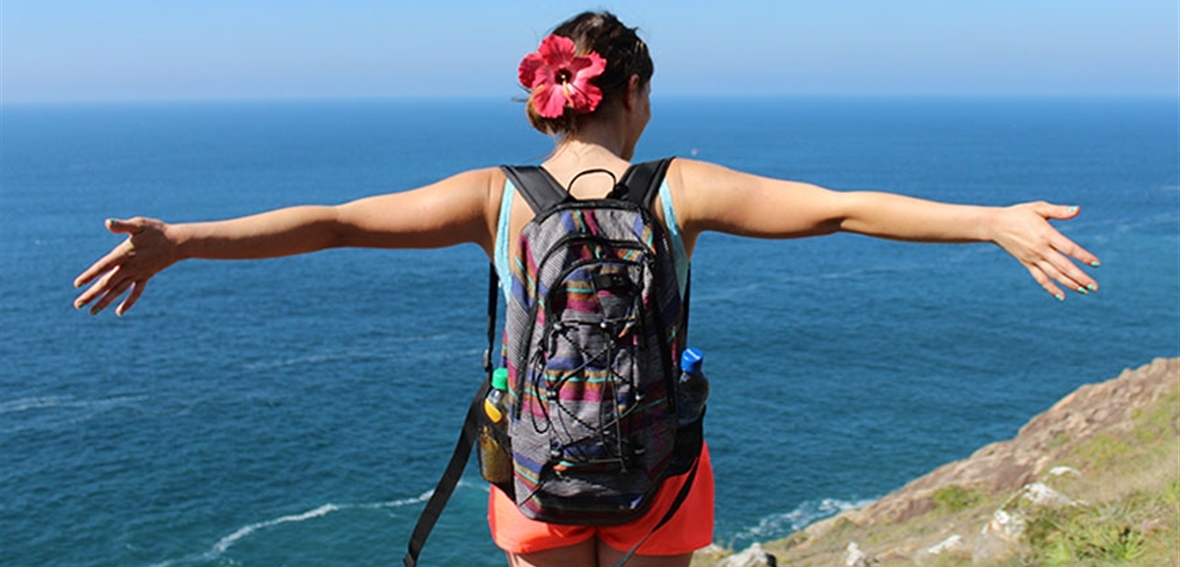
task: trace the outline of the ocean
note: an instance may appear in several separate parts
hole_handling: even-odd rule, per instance
[[[13,567],[365,566],[399,564],[414,521],[449,456],[468,400],[481,379],[487,260],[475,245],[424,251],[333,250],[306,256],[251,262],[186,261],[160,274],[125,318],[74,311],[72,278],[121,240],[102,228],[105,217],[151,216],[175,222],[238,216],[296,203],[331,203],[423,185],[466,168],[541,161],[553,143],[529,128],[519,104],[506,100],[448,100],[0,105],[0,564]],[[758,241],[708,233],[700,239],[694,260],[691,343],[704,352],[713,390],[706,428],[717,475],[716,542],[736,547],[783,536],[809,523],[882,496],[935,467],[1014,434],[1022,424],[1079,386],[1180,351],[1180,115],[1172,98],[782,98],[698,99],[658,98],[637,158],[677,155],[840,189],[880,189],[939,200],[999,205],[1037,199],[1081,206],[1080,217],[1057,226],[1103,260],[1097,293],[1056,301],[1041,290],[1020,265],[992,245],[918,245],[842,235],[791,241]],[[471,465],[423,553],[424,565],[505,565],[485,527],[487,488]]]

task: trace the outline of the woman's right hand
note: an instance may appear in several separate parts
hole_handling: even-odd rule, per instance
[[[107,219],[106,226],[113,233],[128,235],[127,239],[93,264],[75,279],[74,284],[77,288],[93,283],[74,300],[74,308],[79,309],[94,301],[89,313],[96,314],[127,292],[126,296],[116,309],[116,314],[120,316],[133,306],[142,294],[148,279],[180,259],[177,243],[168,236],[169,225],[159,220],[136,217],[128,220]]]
[[[363,198],[336,206],[294,206],[226,220],[169,225],[161,221],[138,217],[126,220],[109,219],[105,224],[111,232],[128,235],[127,239],[83,272],[74,282],[76,287],[91,285],[74,300],[76,309],[92,303],[91,314],[96,314],[127,293],[115,312],[121,316],[138,301],[148,280],[177,261],[188,258],[219,259],[251,259],[274,258],[338,247],[395,248],[436,248],[464,243],[476,243],[491,253],[500,199],[497,189],[504,186],[504,178],[496,167],[462,173],[418,189]]]

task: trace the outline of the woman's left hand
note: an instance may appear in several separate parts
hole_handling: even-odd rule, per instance
[[[1079,293],[1085,294],[1098,290],[1097,282],[1080,268],[1071,258],[1095,268],[1101,266],[1098,258],[1062,234],[1047,221],[1051,219],[1068,220],[1077,216],[1079,207],[1056,205],[1041,201],[1016,205],[997,210],[991,228],[993,241],[1025,266],[1036,281],[1047,291],[1059,300],[1064,300],[1065,295],[1057,284]]]

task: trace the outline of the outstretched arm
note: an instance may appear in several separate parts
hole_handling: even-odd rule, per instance
[[[127,220],[107,220],[107,229],[129,237],[75,279],[75,288],[91,284],[73,303],[77,309],[94,302],[90,313],[98,313],[127,292],[115,312],[120,315],[130,309],[140,297],[149,278],[178,261],[191,258],[218,259],[252,259],[278,257],[340,247],[405,248],[431,248],[473,242],[490,251],[495,219],[488,214],[497,209],[488,205],[495,170],[478,170],[457,175],[421,189],[361,199],[337,206],[304,206],[287,208],[225,221],[176,224],[138,217]]]
[[[1065,298],[1058,284],[1082,293],[1097,290],[1097,282],[1076,265],[1072,258],[1097,268],[1099,259],[1064,236],[1049,223],[1049,219],[1065,220],[1075,218],[1078,208],[1038,202],[1000,208],[949,204],[878,192],[839,192],[804,183],[784,181],[736,172],[716,165],[679,159],[672,173],[678,218],[689,240],[705,230],[765,238],[792,238],[827,234],[842,231],[913,242],[994,242],[1018,260],[1044,289],[1059,299]]]

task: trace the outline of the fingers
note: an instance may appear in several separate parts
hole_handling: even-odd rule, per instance
[[[1059,300],[1065,300],[1065,295],[1055,282],[1074,292],[1086,294],[1098,290],[1098,283],[1069,258],[1073,258],[1095,269],[1102,264],[1095,255],[1078,245],[1055,229],[1050,228],[1037,259],[1026,265],[1036,281],[1053,296]],[[1043,201],[1029,204],[1034,211],[1046,219],[1069,220],[1075,218],[1079,213],[1079,206],[1054,205]]]
[[[1072,257],[1085,264],[1093,268],[1097,268],[1101,266],[1099,258],[1058,232],[1052,240],[1051,244],[1055,249],[1068,256]]]
[[[74,302],[75,309],[79,309],[88,304],[101,294],[105,292],[108,284],[113,276],[111,273],[107,273],[101,278],[80,294],[77,297]],[[85,285],[85,283],[79,284],[76,281],[76,285]],[[91,279],[95,276],[91,276],[87,280]],[[82,276],[78,278],[81,280]]]
[[[1076,217],[1079,213],[1079,207],[1075,205],[1072,206],[1052,204],[1042,201],[1031,204],[1034,210],[1043,217],[1059,220],[1068,220]]]
[[[140,217],[136,217],[128,220],[113,219],[115,218],[106,219],[105,225],[111,232],[119,234],[135,234],[142,230],[145,226],[144,219]]]
[[[133,306],[142,294],[146,286],[146,280],[137,281],[128,279],[122,280],[112,286],[108,278],[95,285],[75,301],[75,308],[79,309],[97,297],[98,301],[90,308],[90,314],[94,316],[106,308],[126,292],[131,290],[116,309],[116,315],[121,316]]]
[[[138,281],[128,277],[120,269],[115,268],[104,275],[76,298],[73,305],[77,310],[98,299],[90,309],[90,314],[94,315],[102,311],[129,289],[133,290],[115,312],[119,316],[132,306],[142,293],[146,280]]]
[[[93,286],[81,294],[74,300],[73,305],[74,309],[80,309],[86,305],[97,296],[97,286]]]
[[[111,270],[117,262],[126,252],[126,244],[121,244],[89,267],[74,280],[73,284],[75,288],[79,288],[89,283],[99,276]],[[106,219],[104,226],[113,233],[131,235],[143,229],[142,219],[137,217],[128,221],[116,219]]]
[[[74,286],[77,288],[84,286],[103,274],[108,272],[115,267],[120,258],[125,254],[126,244],[121,244],[106,255],[94,263],[74,280]]]
[[[1065,265],[1074,273],[1068,273],[1056,266],[1049,260],[1038,263],[1036,267],[1048,280],[1048,287],[1045,282],[1040,282],[1057,300],[1064,300],[1064,294],[1052,282],[1056,282],[1070,290],[1084,295],[1097,289],[1096,283],[1082,283],[1086,280],[1093,281],[1068,260],[1064,260]]]
[[[132,307],[142,294],[146,285],[146,281],[140,281],[134,283],[129,294],[120,304],[116,309],[116,315],[121,316]]]
[[[90,313],[94,315],[100,312],[108,306],[131,287],[133,283],[131,280],[121,280],[113,287],[109,288],[90,309]]]
[[[1052,279],[1047,275],[1038,266],[1026,266],[1031,275],[1037,283],[1051,295],[1060,301],[1064,301],[1065,297],[1064,293],[1054,284]]]
[[[105,274],[75,299],[74,306],[78,310],[94,301],[99,300],[89,309],[92,315],[102,310],[130,286],[132,280],[116,279],[117,270]]]
[[[1096,268],[1101,265],[1100,261],[1096,256],[1057,232],[1051,243],[1055,249],[1082,262],[1087,265]],[[1079,214],[1080,210],[1078,206],[1053,205],[1045,202],[1033,203],[1034,210],[1046,218],[1061,220],[1069,220],[1074,218]]]

